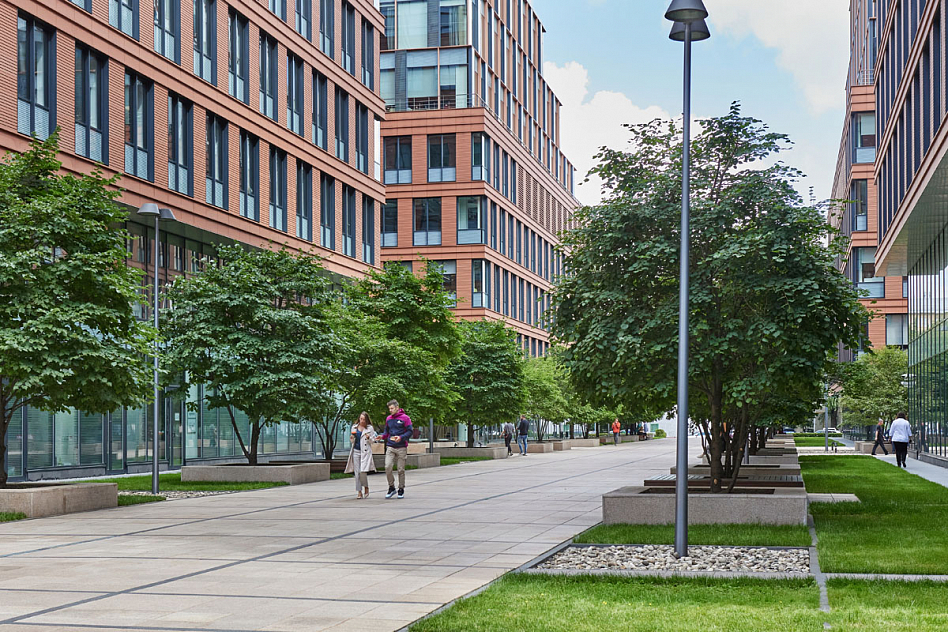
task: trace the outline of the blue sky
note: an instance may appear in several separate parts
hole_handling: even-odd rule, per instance
[[[808,174],[798,187],[802,193],[812,187],[817,200],[830,197],[845,108],[845,83],[849,54],[848,0],[704,0],[710,14],[711,39],[694,45],[693,115],[698,118],[725,113],[731,101],[742,101],[745,114],[764,120],[775,131],[788,134],[796,145],[783,155],[783,160]],[[668,0],[533,0],[533,6],[547,30],[544,41],[545,75],[564,105],[562,116],[563,147],[582,175],[593,164],[591,157],[601,144],[622,147],[627,139],[619,126],[623,123],[645,121],[657,116],[680,116],[682,45],[668,40],[669,23],[662,18]],[[589,204],[599,199],[595,184],[578,188],[579,199]]]

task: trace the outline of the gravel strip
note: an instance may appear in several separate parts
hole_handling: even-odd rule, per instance
[[[158,495],[168,500],[202,497],[213,496],[227,494],[237,493],[237,490],[229,491],[160,491]],[[152,492],[142,491],[121,491],[118,495],[135,496],[153,496]]]
[[[615,546],[569,547],[549,558],[536,568],[551,569],[595,570],[599,569],[622,570],[727,572],[752,573],[809,573],[809,551],[805,548],[776,549],[710,546],[689,546],[689,557],[679,559],[674,556],[674,547],[667,545],[648,545],[644,546],[616,545]]]

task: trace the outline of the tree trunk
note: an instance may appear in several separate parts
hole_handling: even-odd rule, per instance
[[[249,465],[253,466],[257,466],[258,449],[259,439],[261,431],[261,426],[260,421],[255,421],[252,426],[251,431],[251,439],[250,452],[248,456]]]
[[[5,398],[0,401],[0,489],[7,486],[8,470],[6,460],[7,451],[6,444],[6,438],[13,414],[13,410],[8,408],[8,404]]]
[[[575,431],[574,424],[572,420],[570,420],[569,423],[569,436],[570,440],[575,439]]]
[[[726,429],[722,420],[723,394],[719,385],[715,382],[712,386],[710,397],[710,418],[709,422],[710,430],[709,440],[710,446],[710,457],[709,462],[711,473],[711,493],[721,493],[723,485],[723,479],[726,474],[725,449],[727,444]]]
[[[759,441],[759,435],[760,429],[755,426],[751,426],[750,433],[752,433],[752,439],[749,443],[747,449],[750,455],[752,456],[756,455],[758,451]]]

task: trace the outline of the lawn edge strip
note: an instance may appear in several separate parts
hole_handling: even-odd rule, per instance
[[[880,581],[903,582],[926,582],[941,583],[948,582],[948,575],[932,575],[871,573],[826,573],[825,577],[830,580]]]
[[[547,569],[531,568],[520,572],[530,575],[555,576],[589,576],[651,577],[660,578],[690,578],[733,579],[745,578],[767,580],[805,579],[813,576],[809,573],[752,572],[730,571],[673,571],[651,570],[613,569]]]
[[[815,527],[815,521],[811,513],[807,513],[807,526],[811,535],[811,546],[809,547],[810,559],[810,572],[817,584],[820,592],[820,610],[828,613],[832,610],[828,600],[827,580],[826,576],[822,571],[819,564],[818,553],[818,542],[817,533]]]

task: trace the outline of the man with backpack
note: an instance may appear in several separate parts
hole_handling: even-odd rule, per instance
[[[512,453],[511,444],[515,430],[514,426],[510,421],[503,423],[502,432],[507,451],[507,455],[511,457]]]

